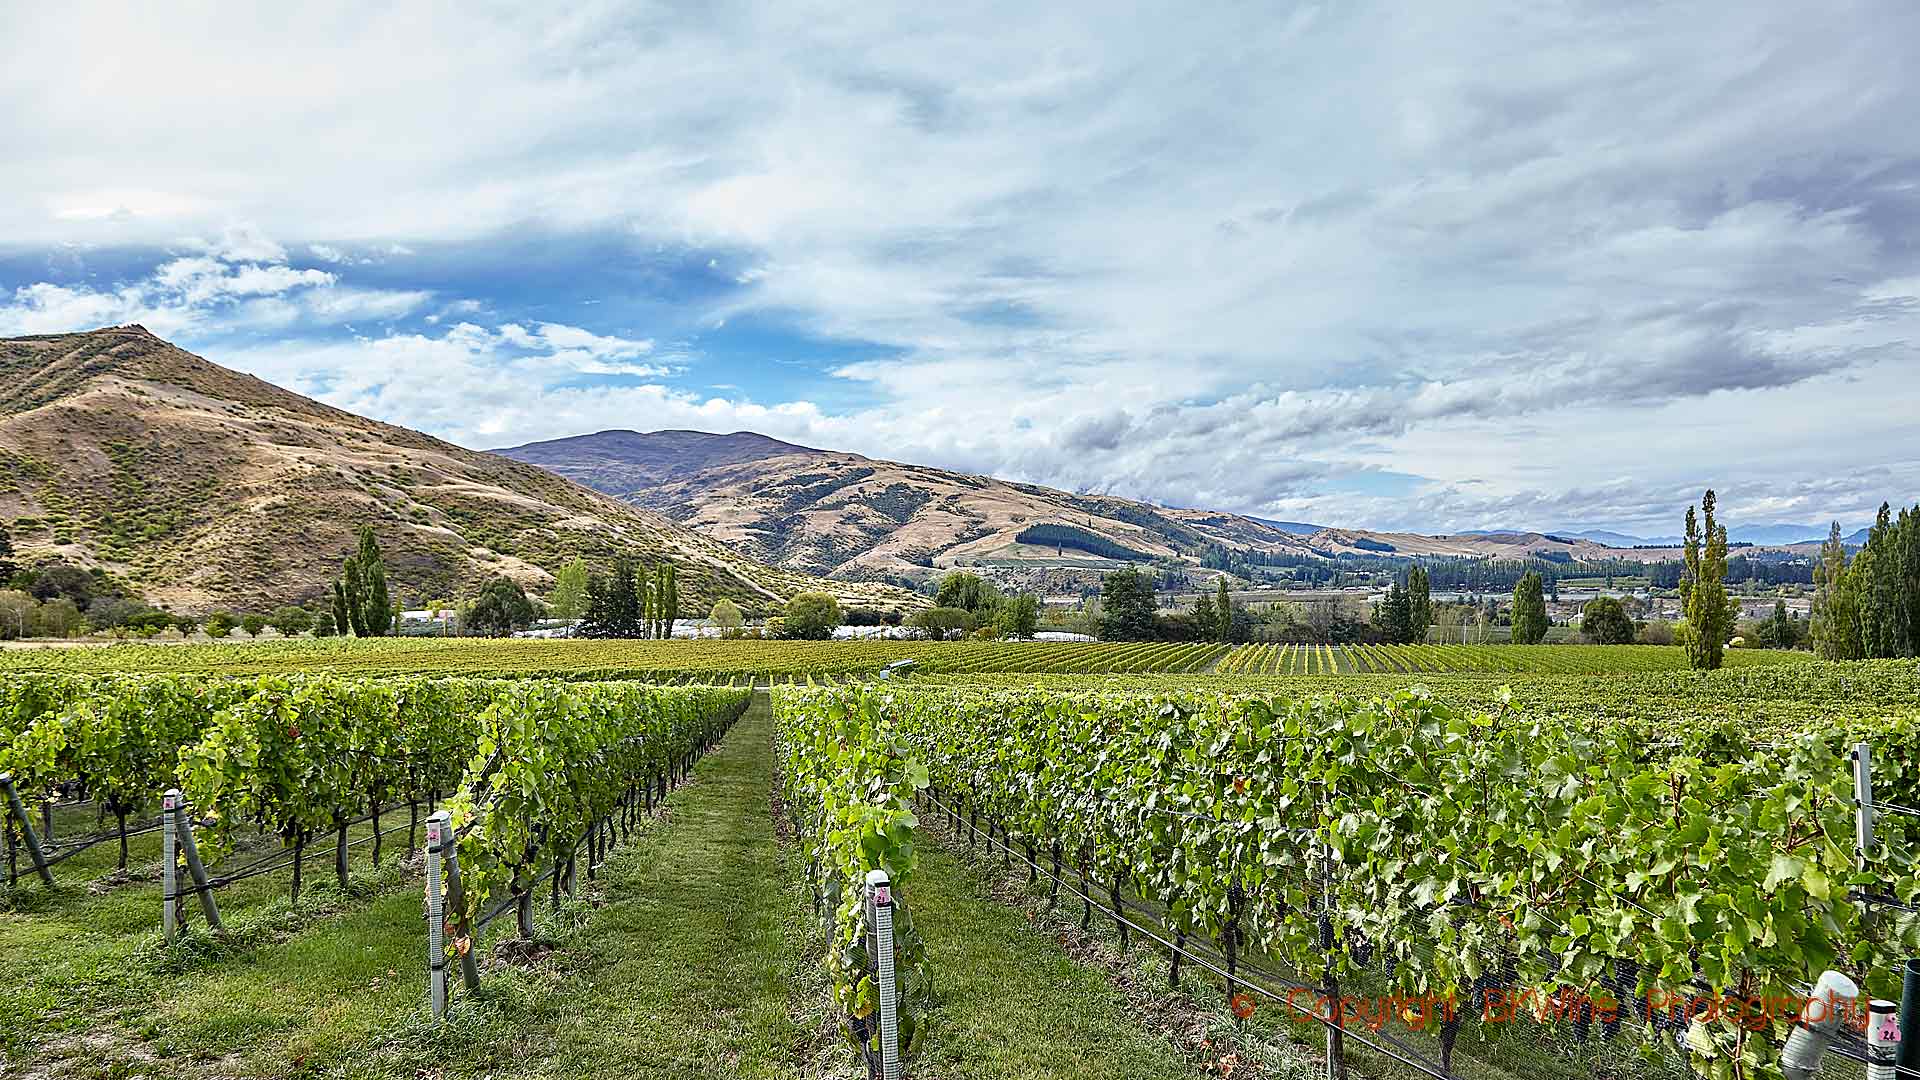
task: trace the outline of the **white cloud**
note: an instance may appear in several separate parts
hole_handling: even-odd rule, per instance
[[[133,319],[192,332],[402,319],[492,328],[323,355],[339,386],[401,351],[541,378],[522,398],[442,380],[443,414],[368,382],[357,399],[447,433],[472,432],[462,408],[517,438],[657,423],[787,424],[771,434],[1051,482],[1246,509],[1292,505],[1386,524],[1524,511],[1529,493],[1586,492],[1627,515],[1614,480],[1665,493],[1700,486],[1766,446],[1755,416],[1802,432],[1767,458],[1781,485],[1822,497],[1816,480],[1850,464],[1899,469],[1913,430],[1853,423],[1858,387],[1911,401],[1891,375],[1919,369],[1920,87],[1907,43],[1920,38],[1920,6],[1877,0],[1821,9],[1767,0],[1726,13],[1594,1],[1522,12],[1497,4],[1154,8],[1087,4],[820,8],[791,4],[579,11],[359,8],[262,21],[69,5],[2,11],[0,142],[19,151],[0,179],[0,234],[7,249],[173,244],[180,280],[118,286],[5,282],[0,329],[48,329]],[[681,325],[640,331],[663,339],[771,313],[818,337],[880,347],[792,406],[699,402],[640,387],[553,391],[570,374],[656,378],[673,369],[619,310],[565,342],[504,296],[436,305],[431,283],[362,290],[351,268],[486,243],[504,232],[631,237],[637,250],[688,249],[732,288],[677,303]],[[124,58],[73,93],[63,66],[79,47]],[[828,413],[808,403],[851,389],[873,403]],[[1393,472],[1428,478],[1409,495],[1376,494]],[[222,71],[218,81],[166,78],[182,64]],[[290,267],[288,246],[328,269]]]
[[[358,320],[386,321],[404,316],[430,301],[432,293],[422,290],[381,290],[339,286],[335,272],[270,263],[234,261],[238,256],[222,254],[176,257],[163,262],[144,278],[103,288],[36,283],[15,288],[11,301],[0,299],[0,333],[39,333],[83,330],[105,325],[139,322],[159,334],[188,334],[222,328],[283,328],[302,322],[328,326]],[[236,246],[232,236],[203,248],[227,252],[242,248],[270,255],[279,245],[251,232]]]

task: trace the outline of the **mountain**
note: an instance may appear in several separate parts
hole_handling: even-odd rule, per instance
[[[1824,527],[1790,524],[1772,524],[1756,526],[1728,526],[1728,538],[1731,543],[1745,543],[1763,547],[1786,547],[1825,541],[1828,530]],[[1679,547],[1685,540],[1681,535],[1638,536],[1601,529],[1553,529],[1547,535],[1590,540],[1613,547]],[[1488,536],[1512,533],[1516,530],[1476,530],[1457,534],[1465,536]],[[1845,544],[1856,545],[1864,543],[1868,530],[1862,529],[1842,540]]]
[[[555,471],[604,493],[622,496],[670,481],[690,472],[788,455],[816,455],[822,452],[751,432],[737,432],[725,435],[685,430],[666,430],[646,433],[624,430],[607,431],[495,450],[490,452]]]
[[[1630,547],[1651,543],[1646,538],[1602,529],[1588,529],[1590,530],[1571,531],[1553,530],[1554,534],[1573,538],[1589,540],[1612,547]]]
[[[1792,524],[1772,524],[1759,526],[1729,526],[1728,533],[1730,542],[1742,542],[1765,546],[1779,546],[1824,540],[1828,533],[1828,527]]]
[[[322,596],[363,521],[374,524],[391,579],[410,600],[445,597],[499,572],[543,593],[557,568],[577,555],[598,563],[621,553],[677,565],[685,610],[693,615],[724,595],[751,611],[762,611],[796,592],[824,585],[818,578],[760,564],[695,531],[531,465],[461,447],[339,410],[192,355],[133,325],[83,333],[0,340],[0,520],[7,521],[24,564],[55,555],[140,591],[148,601],[191,613],[222,607],[256,610]],[[899,590],[840,582],[825,586],[847,603],[898,607],[922,602]]]
[[[1162,508],[1105,496],[1077,495],[1036,486],[835,452],[805,449],[703,468],[696,457],[677,467],[661,463],[665,446],[683,441],[673,437],[645,449],[650,468],[667,468],[673,478],[649,488],[620,492],[626,498],[769,563],[838,579],[918,582],[954,566],[1080,573],[1119,566],[1128,559],[1171,558],[1215,544],[1246,551],[1308,555],[1301,537],[1237,515]],[[625,478],[608,485],[605,470],[560,471],[565,475],[611,491],[625,484]],[[502,452],[525,461],[545,454],[545,443]],[[1041,540],[1025,533],[1045,524],[1058,532]]]
[[[969,567],[1027,588],[1070,589],[1115,566],[1148,559],[1218,566],[1224,552],[1238,560],[1279,564],[1339,556],[1412,555],[1603,557],[1613,551],[1588,540],[1521,532],[1436,537],[1276,522],[1222,512],[1164,507],[1110,496],[1088,495],[846,453],[800,448],[744,433],[714,437],[742,460],[708,465],[709,444],[684,432],[610,432],[502,450],[520,461],[550,460],[562,475],[627,499],[774,565],[840,579],[919,583],[955,567]],[[650,487],[632,487],[633,468],[666,478]]]

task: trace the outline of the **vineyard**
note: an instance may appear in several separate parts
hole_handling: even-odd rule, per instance
[[[594,681],[641,678],[658,681],[786,680],[869,674],[897,661],[914,660],[918,671],[937,674],[1217,674],[1239,676],[1413,673],[1602,674],[1685,670],[1685,651],[1672,646],[1508,645],[1314,645],[1025,641],[1017,642],[674,640],[336,639],[231,644],[176,645],[130,644],[107,647],[0,651],[0,670],[84,674],[161,673],[235,676],[300,673],[350,676],[435,675],[475,678],[537,678]],[[1732,650],[1726,655],[1729,668],[1805,662],[1806,654],[1768,650]]]
[[[1420,673],[1470,673],[1587,674],[1683,670],[1686,666],[1684,656],[1675,648],[1663,646],[1521,645],[1373,645],[1251,644],[1237,647],[1212,669],[1220,674],[1301,676],[1306,675]],[[1794,661],[1805,657],[1768,650],[1731,651],[1727,656],[1727,666],[1740,667]]]
[[[748,687],[408,678],[12,675],[0,679],[0,770],[16,808],[7,821],[10,903],[32,912],[76,884],[101,897],[138,889],[140,876],[128,876],[129,854],[149,857],[156,837],[181,841],[192,883],[184,876],[163,895],[169,932],[198,905],[210,931],[220,931],[223,897],[257,906],[267,889],[282,889],[297,908],[306,867],[317,854],[331,854],[336,899],[352,896],[351,850],[370,842],[374,868],[395,812],[406,813],[404,859],[411,855],[422,808],[444,810],[464,873],[451,892],[447,928],[470,989],[479,985],[472,948],[495,918],[514,911],[521,936],[530,937],[535,886],[573,892],[581,855],[591,869],[747,708]],[[92,806],[115,824],[100,834],[51,833],[56,809]],[[184,822],[161,806],[168,788],[182,792]],[[37,875],[47,890],[25,897],[23,869]],[[111,871],[95,849],[113,850],[119,855]],[[38,818],[23,806],[46,807]]]
[[[1862,681],[1871,704],[1846,721],[1810,714],[1771,723],[1617,724],[1571,709],[1457,709],[1418,692],[1309,698],[1192,692],[832,687],[778,689],[775,714],[795,762],[828,748],[839,769],[827,786],[875,793],[875,799],[817,803],[826,882],[853,880],[866,868],[911,865],[913,806],[1024,855],[1034,875],[1076,883],[1087,904],[1157,928],[1159,942],[1199,943],[1198,960],[1271,964],[1284,988],[1479,1002],[1504,987],[1542,987],[1555,1001],[1644,998],[1649,992],[1790,1000],[1821,970],[1837,966],[1877,995],[1898,997],[1897,964],[1920,947],[1920,878],[1910,851],[1920,825],[1911,814],[1884,817],[1866,876],[1858,871],[1849,746],[1868,741],[1886,778],[1875,799],[1920,808],[1920,710],[1913,707],[1914,664],[1822,669],[1827,689]],[[1754,1026],[1663,1021],[1596,1027],[1591,1012],[1576,1024],[1582,1039],[1627,1037],[1651,1054],[1684,1055],[1707,1076],[1767,1075],[1787,1031],[1784,1015]],[[1506,1033],[1435,1023],[1398,1042],[1355,1023],[1354,1041],[1452,1076],[1456,1047],[1500,1042]],[[1731,672],[1753,691],[1799,695],[1824,684],[1797,682],[1791,669]]]
[[[667,820],[694,858],[723,820],[775,841],[767,815],[786,821],[821,943],[782,970],[811,969],[850,1043],[873,1050],[879,1031],[868,873],[890,876],[899,1043],[910,1060],[941,1054],[950,1010],[1011,1005],[953,999],[954,951],[1004,947],[921,905],[952,902],[949,847],[1025,870],[1034,903],[1077,909],[1083,931],[1098,918],[1183,993],[1227,1001],[1283,1044],[1300,994],[1464,1002],[1457,1021],[1378,1026],[1350,1016],[1339,1033],[1357,1068],[1395,1062],[1440,1076],[1773,1076],[1786,1021],[1748,1027],[1587,1013],[1515,1028],[1485,1022],[1484,1004],[1511,986],[1541,987],[1553,1002],[1644,999],[1647,993],[1790,997],[1828,966],[1893,997],[1892,964],[1920,950],[1920,872],[1910,854],[1920,808],[1920,666],[1908,661],[1821,663],[1785,654],[1735,652],[1722,672],[1683,671],[1661,647],[1351,646],[937,642],[473,642],[457,640],[122,647],[8,654],[0,683],[0,766],[24,808],[8,816],[9,889],[0,898],[0,938],[29,958],[0,988],[0,1054],[44,1053],[43,1026],[87,1024],[86,987],[40,928],[104,921],[120,929],[115,963],[144,963],[161,923],[191,950],[247,948],[264,958],[359,910],[399,920],[398,950],[373,953],[401,979],[421,979],[420,876],[435,870],[453,1007],[489,1009],[486,986],[521,987],[523,959],[627,889],[646,905],[647,865],[608,869],[750,707],[753,682],[772,685],[749,736],[770,752],[768,771],[736,786],[761,808]],[[1858,741],[1873,747],[1878,841],[1861,873],[1849,753]],[[444,813],[446,850],[428,852],[428,833]],[[784,886],[767,876],[756,903],[778,904]],[[178,819],[161,812],[167,790],[180,791]]]

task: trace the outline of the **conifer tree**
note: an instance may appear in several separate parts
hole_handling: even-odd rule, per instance
[[[1212,641],[1217,639],[1218,633],[1214,603],[1211,592],[1201,591],[1196,601],[1193,618],[1193,623],[1196,637],[1203,641]]]
[[[1409,570],[1408,581],[1412,634],[1409,641],[1421,644],[1427,640],[1428,628],[1432,625],[1433,617],[1429,572],[1424,568],[1416,565]]]
[[[1538,572],[1528,571],[1515,586],[1512,603],[1513,607],[1511,640],[1516,644],[1537,644],[1544,640],[1549,623],[1546,611],[1543,579]]]

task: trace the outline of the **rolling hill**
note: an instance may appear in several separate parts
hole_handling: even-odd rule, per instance
[[[799,591],[824,585],[817,578],[756,562],[704,535],[541,469],[345,412],[194,356],[133,325],[83,333],[0,340],[0,520],[7,521],[24,564],[54,556],[112,577],[159,604],[190,613],[226,606],[253,610],[315,598],[328,586],[362,521],[375,525],[391,579],[410,600],[450,596],[497,572],[544,592],[553,572],[576,555],[598,562],[619,553],[677,564],[686,612],[694,613],[724,594],[749,611],[763,611]],[[839,582],[825,586],[848,604],[895,607],[924,603],[909,594],[879,586]]]
[[[1210,549],[1260,561],[1351,555],[1452,555],[1502,557],[1562,553],[1575,559],[1628,555],[1589,540],[1531,532],[1437,536],[1329,528],[1202,510],[1170,508],[1109,496],[1088,495],[852,454],[798,447],[749,432],[729,434],[612,431],[495,451],[518,460],[544,464],[567,477],[619,496],[776,566],[842,579],[918,583],[956,566],[981,569],[1031,588],[1068,583],[1134,558],[1165,559],[1201,566]]]

